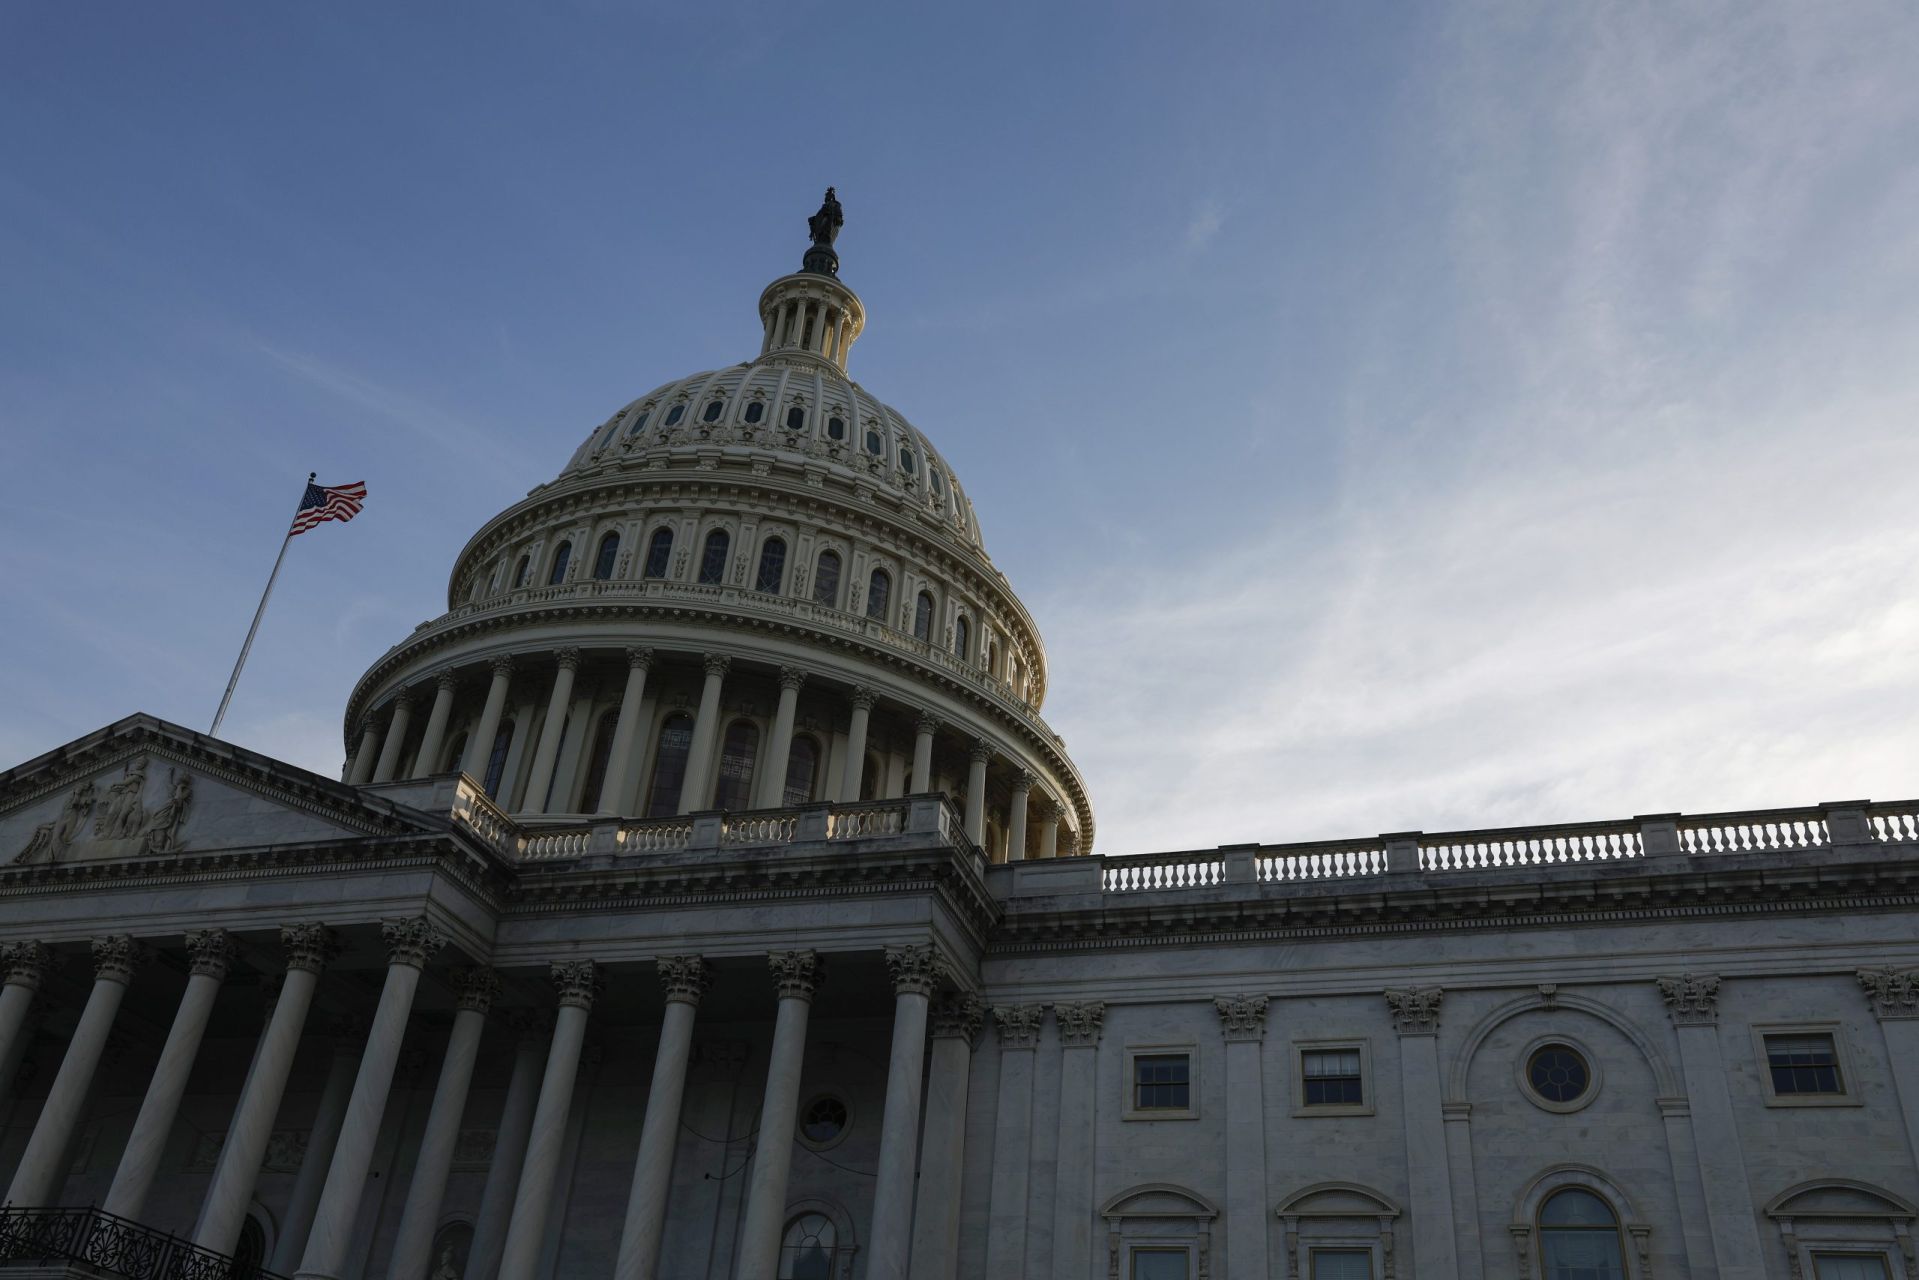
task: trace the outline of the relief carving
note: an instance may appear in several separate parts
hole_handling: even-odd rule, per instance
[[[1858,970],[1857,977],[1876,1016],[1881,1020],[1919,1018],[1919,969],[1900,970],[1881,968]]]
[[[13,862],[20,865],[53,864],[76,852],[104,858],[179,853],[184,847],[179,837],[193,799],[193,775],[170,769],[163,801],[150,814],[145,805],[148,761],[144,756],[128,764],[121,777],[107,788],[103,797],[97,796],[92,780],[82,782],[71,792],[58,820],[40,824]],[[86,835],[89,819],[93,822],[91,836]]]
[[[147,760],[143,757],[129,763],[120,779],[109,787],[95,817],[94,834],[97,839],[124,839],[137,836],[144,826],[146,818],[142,797],[145,788]]]
[[[57,862],[83,829],[95,806],[95,796],[92,781],[87,781],[80,784],[70,795],[61,816],[57,821],[39,824],[26,846],[13,860],[20,864],[30,864],[36,861]]]
[[[1675,977],[1660,977],[1656,979],[1658,989],[1674,1024],[1678,1026],[1716,1024],[1720,980],[1715,976],[1688,974]]]

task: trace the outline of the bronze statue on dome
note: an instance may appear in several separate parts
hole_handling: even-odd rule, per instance
[[[835,188],[828,186],[819,211],[808,219],[809,230],[813,244],[831,247],[844,221],[841,205],[836,198]]]

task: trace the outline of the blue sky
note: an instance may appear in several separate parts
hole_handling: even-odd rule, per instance
[[[443,606],[447,568],[471,530],[547,477],[612,409],[669,378],[753,355],[758,289],[796,264],[821,187],[836,183],[847,210],[842,273],[870,314],[852,372],[932,436],[969,486],[992,552],[1036,614],[1053,662],[1047,713],[1089,776],[1105,852],[1919,794],[1919,218],[1919,15],[1907,3],[1611,5],[160,5],[13,2],[0,21],[0,558],[10,593],[0,668],[0,762],[23,760],[137,709],[205,727],[305,472],[371,487],[362,517],[296,540],[225,736],[326,773],[339,768],[341,703],[363,666]]]

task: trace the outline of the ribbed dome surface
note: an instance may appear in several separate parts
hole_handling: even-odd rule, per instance
[[[984,550],[972,508],[954,474],[923,433],[841,373],[830,361],[789,353],[778,353],[725,369],[696,373],[663,385],[626,405],[580,444],[561,477],[607,469],[664,465],[669,456],[715,449],[717,457],[747,460],[756,455],[797,459],[895,493],[938,519],[956,538],[976,549]]]

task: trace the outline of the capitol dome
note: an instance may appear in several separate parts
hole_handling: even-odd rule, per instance
[[[608,815],[641,820],[896,801],[910,794],[945,792],[966,831],[994,862],[1090,852],[1094,822],[1081,777],[1039,713],[1047,687],[1047,662],[1037,627],[989,556],[964,486],[924,434],[847,375],[847,356],[867,320],[860,299],[837,278],[839,206],[829,191],[801,270],[773,281],[760,296],[761,347],[756,359],[675,379],[630,402],[587,433],[557,477],[486,523],[459,554],[450,577],[448,609],[373,663],[347,704],[348,780],[375,783],[462,769],[516,820]]]

